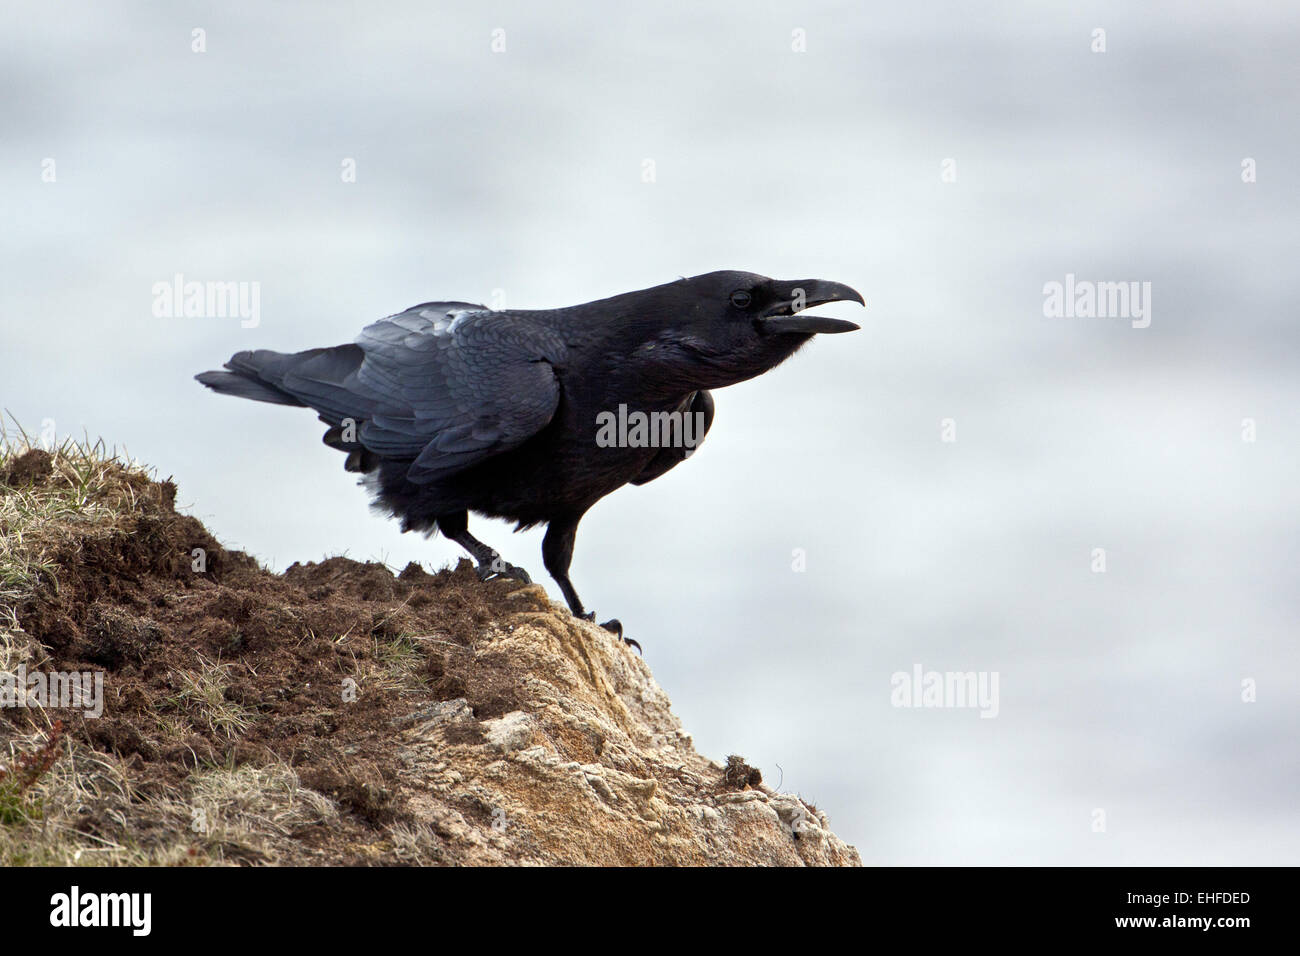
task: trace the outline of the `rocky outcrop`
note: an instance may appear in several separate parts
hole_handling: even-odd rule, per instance
[[[523,683],[521,706],[495,719],[478,721],[465,697],[432,704],[406,717],[397,741],[414,817],[446,838],[447,862],[499,864],[708,865],[860,865],[858,852],[831,833],[825,814],[792,795],[728,778],[725,767],[698,754],[644,661],[604,631],[550,604],[542,588],[530,585],[507,596],[519,608],[474,653],[508,659]]]
[[[105,691],[95,714],[53,701],[0,707],[0,863],[204,864],[853,865],[859,855],[830,832],[825,815],[792,795],[773,792],[739,756],[719,764],[697,754],[644,660],[602,628],[574,618],[539,587],[502,579],[481,582],[468,562],[430,575],[413,563],[396,576],[385,565],[334,558],[272,574],[245,553],[225,549],[198,520],[175,511],[176,487],[91,448],[67,445],[51,453],[0,448],[0,673],[99,674]]]

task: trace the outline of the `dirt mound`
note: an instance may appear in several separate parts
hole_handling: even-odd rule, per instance
[[[824,816],[791,796],[769,792],[738,758],[727,770],[696,755],[643,662],[608,634],[551,605],[542,589],[508,580],[480,581],[467,561],[432,575],[413,564],[396,576],[384,565],[333,558],[271,574],[244,553],[225,550],[197,520],[175,512],[176,488],[87,448],[7,453],[0,464],[0,673],[102,672],[102,716],[67,707],[0,706],[0,862],[101,862],[460,863],[854,863],[857,855],[828,832]]]

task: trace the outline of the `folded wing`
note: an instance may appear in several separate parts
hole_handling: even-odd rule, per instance
[[[216,390],[259,400],[311,406],[331,428],[325,439],[330,446],[350,451],[349,462],[363,462],[356,470],[366,470],[379,459],[408,462],[407,480],[427,485],[518,445],[545,428],[559,404],[560,390],[553,367],[563,359],[564,345],[556,334],[519,316],[460,301],[422,304],[367,326],[354,344],[287,355],[263,350],[239,353],[226,364],[227,372],[206,372],[198,379]]]

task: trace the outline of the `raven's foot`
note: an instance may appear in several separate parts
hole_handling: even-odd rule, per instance
[[[624,637],[622,623],[617,619],[612,619],[601,624],[602,628],[616,635],[625,644],[636,648],[639,653],[643,653],[640,645],[637,641]],[[595,612],[589,612],[581,616],[583,619],[594,622],[595,618]]]
[[[476,571],[479,578],[483,581],[499,577],[515,579],[525,584],[531,584],[532,580],[529,574],[523,569],[505,562],[497,555],[492,561],[478,565]]]

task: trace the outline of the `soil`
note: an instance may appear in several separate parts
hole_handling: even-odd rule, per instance
[[[860,865],[860,855],[831,832],[825,814],[793,794],[773,791],[743,758],[732,755],[724,768],[698,753],[643,659],[604,629],[575,618],[538,587],[507,579],[480,580],[469,560],[431,574],[413,563],[396,575],[387,566],[337,557],[271,574],[246,553],[225,549],[198,520],[175,511],[176,486],[88,450],[0,455],[0,650],[7,671],[103,672],[103,713],[95,718],[76,708],[0,707],[0,821],[0,859],[12,865],[86,863],[573,865]]]
[[[224,549],[197,519],[176,512],[174,484],[137,479],[137,514],[131,528],[106,540],[78,540],[55,556],[56,570],[17,608],[21,628],[45,648],[42,670],[105,672],[105,713],[95,720],[69,710],[63,720],[69,737],[128,759],[137,794],[175,791],[197,768],[285,760],[305,786],[332,796],[349,812],[342,827],[323,828],[316,840],[355,846],[359,829],[401,822],[406,814],[396,783],[401,769],[390,741],[393,723],[424,702],[465,697],[479,721],[516,709],[521,677],[506,662],[480,656],[472,669],[456,664],[474,657],[454,650],[473,646],[489,627],[518,609],[501,603],[519,584],[509,580],[480,581],[469,561],[431,575],[412,563],[396,577],[386,566],[335,557],[319,563],[294,564],[282,575],[272,574],[245,553]],[[184,717],[182,675],[199,673],[205,665],[224,665],[224,698],[242,709],[248,722],[235,733],[193,722],[187,737],[169,737],[157,718],[173,710]],[[344,701],[344,682],[382,669],[385,649],[419,634],[416,674],[426,685],[416,701],[400,688]],[[9,485],[38,483],[51,476],[47,454],[35,450],[15,459],[0,478]],[[38,729],[28,708],[2,708],[0,718],[21,733]]]

